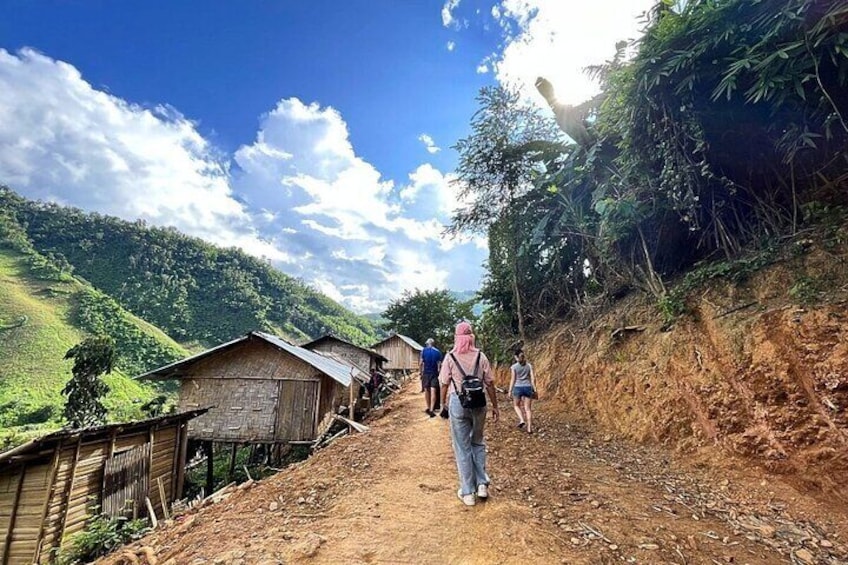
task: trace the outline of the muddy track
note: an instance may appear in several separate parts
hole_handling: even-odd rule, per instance
[[[158,531],[131,548],[156,553],[158,564],[347,563],[734,563],[848,563],[846,516],[763,475],[740,473],[725,465],[721,472],[675,460],[669,453],[595,436],[566,419],[558,405],[541,401],[538,413],[539,431],[531,436],[515,428],[511,411],[502,398],[505,420],[489,428],[490,469],[493,481],[491,501],[467,508],[456,497],[456,476],[446,422],[423,415],[423,399],[410,385],[366,433],[340,440],[310,459]]]

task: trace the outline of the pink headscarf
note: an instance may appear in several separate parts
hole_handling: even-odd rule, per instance
[[[463,321],[456,326],[455,335],[455,339],[453,351],[457,353],[466,353],[471,350],[475,349],[475,337],[471,325],[467,322]]]

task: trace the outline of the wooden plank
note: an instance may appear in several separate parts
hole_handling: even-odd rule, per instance
[[[10,556],[12,547],[12,538],[15,526],[15,521],[19,503],[22,488],[26,471],[26,465],[23,465],[20,470],[17,483],[16,492],[10,514],[9,522],[5,538],[3,549],[3,554],[2,565],[7,565],[10,561]]]
[[[173,492],[174,500],[178,500],[182,498],[185,478],[185,468],[187,456],[187,449],[188,433],[187,424],[184,422],[180,424],[179,431],[180,445],[175,459],[176,471],[176,487]]]
[[[82,439],[81,436],[77,441],[73,459],[68,472],[70,476],[69,485],[66,491],[67,495],[65,503],[62,509],[62,517],[60,521],[61,525],[57,533],[58,541],[58,547],[61,547],[67,518],[67,515],[70,504],[71,493],[73,492],[75,477],[76,479],[76,466],[79,459],[80,452],[82,445]]]
[[[44,539],[44,531],[47,524],[47,516],[50,504],[60,467],[59,463],[63,446],[61,442],[54,448],[54,454],[51,466],[51,476],[46,491],[47,495],[45,499],[41,514],[41,522],[36,540],[36,549],[34,557],[34,562],[39,562]]]

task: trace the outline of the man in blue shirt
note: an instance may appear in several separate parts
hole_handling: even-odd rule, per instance
[[[426,341],[426,345],[421,354],[419,366],[419,372],[421,376],[422,389],[425,393],[426,406],[425,411],[431,419],[435,416],[438,409],[440,387],[439,386],[438,378],[441,366],[442,356],[441,352],[433,346],[434,340],[431,338]]]

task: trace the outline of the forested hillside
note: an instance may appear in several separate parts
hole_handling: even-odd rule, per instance
[[[185,356],[187,351],[159,330],[129,313],[112,300],[84,282],[70,276],[32,248],[23,233],[7,214],[0,210],[0,345],[0,428],[4,429],[0,442],[18,443],[39,429],[56,428],[60,423],[63,401],[61,390],[70,377],[71,362],[64,360],[65,353],[88,335],[107,333],[114,338],[118,355],[118,369],[104,379],[111,390],[104,401],[112,420],[142,417],[142,405],[158,392],[152,387],[129,378],[142,371]]]
[[[376,330],[371,322],[350,312],[333,301],[266,263],[237,249],[223,249],[184,235],[173,229],[152,228],[139,221],[131,223],[110,217],[23,199],[9,189],[0,188],[0,205],[25,232],[25,237],[35,248],[68,272],[82,277],[123,307],[160,328],[177,341],[211,346],[256,329],[265,330],[296,340],[316,337],[329,332],[357,343],[368,343],[376,339]]]

